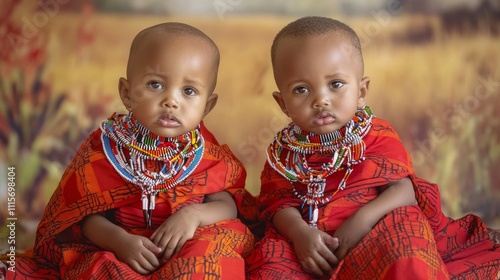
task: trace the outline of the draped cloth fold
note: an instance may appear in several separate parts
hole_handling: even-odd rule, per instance
[[[120,262],[112,252],[104,251],[94,245],[83,236],[81,229],[81,221],[88,215],[99,213],[110,213],[114,222],[129,232],[147,237],[170,215],[187,205],[204,202],[204,195],[224,191],[231,193],[240,210],[241,218],[255,219],[256,211],[244,205],[250,196],[244,189],[246,173],[242,164],[225,145],[221,146],[213,136],[202,124],[201,131],[205,139],[204,155],[200,163],[191,175],[176,186],[159,195],[156,208],[153,212],[153,229],[149,230],[144,229],[141,205],[141,189],[121,177],[113,168],[104,154],[99,129],[94,132],[87,138],[66,170],[58,186],[50,199],[37,230],[35,245],[31,253],[25,257],[16,259],[15,273],[7,273],[7,279],[237,279],[244,276],[244,258],[254,246],[254,236],[246,226],[238,219],[227,220],[199,228],[195,232],[194,237],[186,242],[182,249],[167,262],[150,275],[140,275],[124,263]]]
[[[417,177],[414,172],[411,160],[398,135],[389,123],[379,118],[373,118],[371,131],[363,138],[366,144],[365,160],[354,167],[344,190],[339,191],[329,203],[319,207],[318,228],[332,235],[341,224],[361,207],[376,198],[380,191],[380,187],[406,177],[412,180],[419,206],[404,207],[398,208],[385,215],[361,241],[338,265],[327,279],[410,279],[438,279],[496,279],[500,269],[500,245],[494,244],[489,238],[486,226],[478,217],[471,215],[455,220],[445,216],[442,211],[439,193],[437,185]],[[315,279],[312,275],[302,269],[293,249],[293,244],[286,240],[273,229],[271,221],[277,211],[290,207],[295,207],[301,211],[307,221],[307,207],[302,207],[303,201],[295,196],[291,184],[266,163],[261,176],[261,190],[257,200],[262,219],[267,227],[263,239],[257,243],[256,247],[247,259],[247,275],[249,279]],[[344,175],[342,171],[327,177],[325,195],[333,193]],[[306,185],[294,183],[295,190],[306,193]]]

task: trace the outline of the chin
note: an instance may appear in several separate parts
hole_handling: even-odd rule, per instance
[[[161,128],[163,129],[158,129],[155,131],[152,132],[158,135],[158,136],[172,138],[172,137],[176,137],[185,133],[178,129],[166,128]]]
[[[326,134],[331,133],[339,129],[339,127],[335,125],[326,125],[319,128],[315,128],[312,132],[318,135],[322,135]]]

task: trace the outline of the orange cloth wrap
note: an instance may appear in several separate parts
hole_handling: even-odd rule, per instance
[[[205,139],[204,155],[199,165],[189,177],[173,188],[161,194],[157,202],[157,208],[153,212],[153,230],[145,230],[142,216],[140,188],[125,180],[117,173],[107,159],[103,151],[99,129],[90,135],[82,145],[71,163],[66,170],[47,206],[37,230],[35,245],[31,256],[16,259],[16,273],[7,273],[7,279],[81,279],[236,279],[244,275],[244,258],[254,246],[254,236],[246,226],[238,219],[222,221],[215,224],[198,228],[192,239],[188,240],[184,247],[165,264],[150,275],[144,276],[137,273],[124,263],[120,262],[113,253],[102,250],[91,243],[83,236],[80,227],[81,220],[88,215],[104,212],[117,214],[118,218],[115,222],[130,232],[148,237],[167,217],[186,205],[203,202],[204,195],[224,191],[230,192],[242,214],[245,210],[241,203],[250,197],[244,188],[246,174],[243,165],[231,152],[228,147],[219,145],[211,133],[202,124],[202,133]],[[128,221],[122,217],[128,216],[132,218]],[[254,210],[250,215],[256,215]]]
[[[500,269],[500,247],[489,239],[486,227],[478,217],[469,215],[457,220],[450,219],[442,213],[439,194],[437,186],[415,176],[410,157],[397,134],[389,123],[378,118],[373,118],[373,126],[364,139],[366,146],[365,160],[355,166],[344,190],[338,192],[328,204],[319,207],[318,228],[331,234],[349,217],[361,207],[376,198],[380,192],[380,187],[409,176],[412,180],[419,206],[405,207],[398,208],[385,215],[348,255],[339,263],[330,279],[409,279],[496,279]],[[295,255],[292,244],[277,233],[272,226],[271,219],[277,211],[290,207],[295,207],[302,211],[303,216],[306,221],[308,207],[301,208],[303,202],[293,194],[292,185],[266,163],[261,176],[261,190],[258,200],[262,220],[267,224],[266,234],[247,259],[248,279],[315,279],[312,275],[303,270]],[[344,174],[341,170],[327,178],[326,195],[333,193],[337,188]],[[295,182],[294,187],[300,192],[306,193],[306,186]]]

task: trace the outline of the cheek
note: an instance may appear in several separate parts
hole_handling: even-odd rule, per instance
[[[185,112],[186,116],[193,120],[197,119],[201,119],[204,117],[205,107],[205,106],[200,104],[195,106],[193,105],[186,107],[187,111]]]
[[[291,119],[297,118],[301,119],[302,117],[303,116],[307,114],[307,109],[306,111],[304,107],[295,107],[287,109],[287,113],[288,117],[293,118]]]
[[[290,111],[299,111],[306,107],[307,101],[307,99],[303,98],[295,98],[285,101],[286,109]]]
[[[140,103],[147,102],[149,98],[148,99],[148,95],[144,92],[140,90],[135,90],[132,95],[131,97],[131,101],[135,103]]]

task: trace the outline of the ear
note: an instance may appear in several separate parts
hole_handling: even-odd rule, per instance
[[[365,103],[369,90],[370,78],[368,77],[363,77],[361,81],[360,80],[359,93],[358,104],[358,108],[362,108],[367,104]]]
[[[281,93],[276,91],[272,93],[275,100],[280,107],[283,112],[289,117],[289,115],[287,111],[285,103]]]
[[[218,95],[215,93],[211,93],[213,94],[209,95],[207,100],[204,113],[203,112],[203,117],[204,117],[214,108],[216,104],[218,99]]]
[[[120,97],[125,107],[126,107],[130,112],[132,103],[131,101],[130,94],[131,92],[129,86],[129,81],[122,77],[119,79],[118,88]]]

